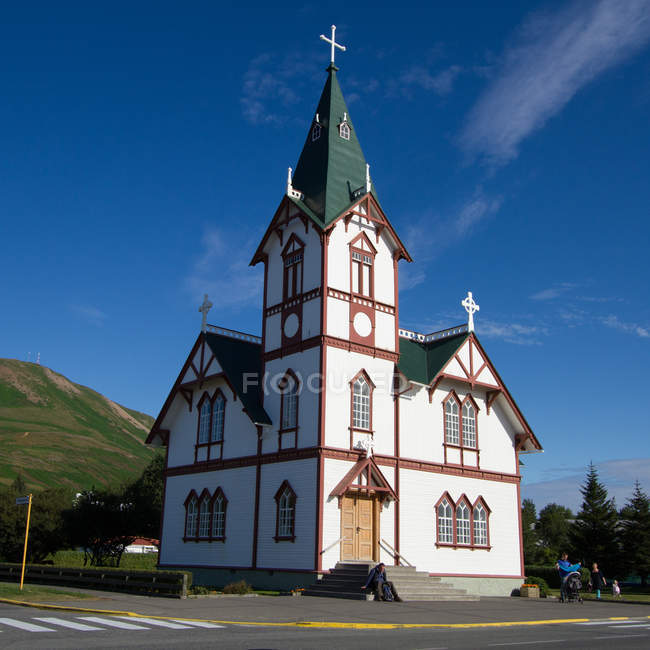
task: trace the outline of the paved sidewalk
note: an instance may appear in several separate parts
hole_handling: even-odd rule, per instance
[[[150,616],[273,625],[285,623],[326,622],[332,623],[380,625],[385,624],[410,625],[486,625],[512,622],[536,624],[563,620],[650,617],[650,606],[620,603],[588,602],[580,604],[562,604],[555,600],[546,599],[536,600],[513,598],[483,598],[477,602],[418,602],[392,603],[313,597],[268,596],[246,597],[205,597],[182,600],[76,589],[94,597],[77,601],[50,601],[54,606],[106,612],[117,611]]]

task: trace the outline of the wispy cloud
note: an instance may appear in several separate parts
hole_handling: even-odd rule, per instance
[[[301,103],[306,79],[312,79],[318,68],[314,58],[306,57],[299,53],[293,52],[283,58],[267,54],[262,54],[252,59],[244,76],[242,94],[240,99],[243,115],[250,122],[255,125],[270,124],[279,124],[285,122],[289,113],[293,114],[293,107]]]
[[[576,512],[580,509],[582,500],[579,490],[585,479],[587,467],[560,468],[556,469],[550,468],[544,472],[558,475],[556,479],[522,485],[523,498],[531,498],[539,509],[550,503],[556,503],[567,506]],[[605,461],[596,464],[600,479],[606,487],[610,498],[615,498],[618,507],[623,506],[630,497],[634,488],[634,484],[637,479],[644,490],[650,493],[650,458],[637,458]]]
[[[98,308],[90,305],[72,305],[71,308],[76,314],[91,324],[97,326],[102,326],[107,318],[107,314]]]
[[[530,325],[525,323],[509,322],[499,322],[481,318],[477,323],[476,329],[479,336],[487,338],[501,339],[507,342],[519,345],[541,345],[541,338],[549,335],[549,330],[545,326],[539,325]]]
[[[202,251],[194,262],[186,280],[186,287],[196,300],[200,301],[204,293],[208,293],[214,305],[213,314],[221,308],[239,308],[245,306],[260,306],[263,283],[262,273],[259,267],[249,268],[250,252],[255,249],[252,237],[247,245],[243,245],[241,232],[231,240],[226,232],[218,229],[208,229],[204,234],[202,240]]]
[[[572,289],[576,288],[577,285],[573,283],[561,283],[552,287],[541,290],[530,296],[530,300],[541,301],[546,301],[555,299],[565,294]]]
[[[427,67],[420,65],[413,65],[402,72],[397,81],[397,85],[404,92],[408,94],[411,88],[416,87],[429,91],[431,91],[440,96],[444,96],[450,94],[453,88],[453,84],[462,70],[461,66],[457,65],[452,65],[433,74]]]
[[[635,335],[641,338],[650,338],[650,328],[646,326],[642,326],[635,323],[621,321],[618,316],[611,314],[600,318],[600,321],[607,327],[631,334]]]
[[[540,128],[566,105],[578,91],[604,71],[621,62],[642,48],[650,39],[650,0],[599,0],[592,2],[574,2],[554,14],[536,14],[525,23],[511,46],[506,49],[496,76],[471,110],[460,138],[461,145],[466,152],[495,164],[503,164],[516,157],[522,140]]]

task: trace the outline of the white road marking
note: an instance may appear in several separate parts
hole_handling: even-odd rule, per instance
[[[25,621],[16,620],[8,618],[0,618],[0,623],[8,626],[17,628],[32,632],[55,632],[55,630],[34,624],[29,623]]]
[[[607,639],[621,639],[628,638],[645,637],[648,635],[632,634],[630,635],[612,635],[596,637],[592,637],[592,639],[600,639],[598,640]]]
[[[500,643],[496,643],[488,644],[489,647],[496,646],[509,646],[526,645],[548,643],[557,643],[566,642],[566,639],[559,639],[557,640],[544,640],[524,641],[518,642]]]
[[[77,617],[81,620],[89,621],[90,622],[128,630],[149,630],[150,628],[138,625],[132,624],[127,623],[123,621],[105,618],[97,617]]]
[[[629,619],[625,619],[627,620],[615,621],[610,620],[604,621],[600,621],[586,622],[576,623],[576,625],[587,626],[596,626],[607,625],[611,626],[624,624],[634,622]]]
[[[163,627],[173,629],[191,629],[189,625],[177,623],[170,622],[165,620],[154,619],[143,617],[125,616],[121,616],[117,618],[124,619],[131,621],[135,621],[155,626]]]
[[[65,619],[60,619],[53,617],[36,617],[32,620],[35,620],[67,628],[83,631],[100,631],[105,628],[101,628],[92,626]]]
[[[186,625],[204,628],[225,628],[225,626],[206,622],[202,621],[189,621],[177,619],[172,619],[176,622]],[[432,650],[447,650],[445,649],[429,649]]]
[[[629,624],[616,626],[614,629],[620,629],[639,628],[646,628],[646,629],[650,628],[650,623],[639,623],[635,624]]]

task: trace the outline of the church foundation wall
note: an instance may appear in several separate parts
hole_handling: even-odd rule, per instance
[[[520,588],[522,582],[522,578],[479,577],[473,577],[443,576],[444,582],[452,585],[456,588],[465,589],[470,595],[489,596],[511,596],[513,591]]]

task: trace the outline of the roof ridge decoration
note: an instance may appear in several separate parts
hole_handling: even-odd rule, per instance
[[[468,332],[468,325],[464,324],[428,334],[425,334],[403,328],[399,328],[399,335],[401,338],[410,339],[422,343],[426,343],[463,334]]]

